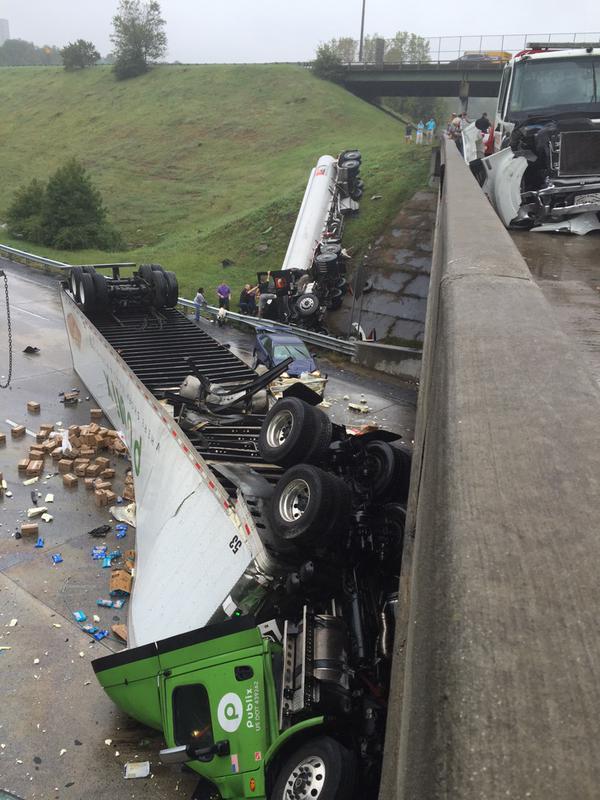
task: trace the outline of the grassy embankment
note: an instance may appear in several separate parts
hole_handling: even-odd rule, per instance
[[[129,248],[119,253],[58,251],[11,238],[0,228],[0,242],[71,263],[118,261],[157,262],[178,273],[181,294],[188,296],[202,283],[211,302],[216,285],[224,278],[237,290],[260,269],[278,267],[284,254],[310,170],[320,155],[357,147],[363,151],[362,177],[367,183],[360,213],[346,226],[345,243],[359,255],[393,216],[402,202],[426,182],[430,149],[405,146],[401,124],[335,85],[315,79],[306,68],[263,65],[159,66],[146,75],[127,82],[116,83],[109,68],[100,67],[73,74],[58,68],[0,68],[0,176],[0,223],[15,189],[34,177],[44,179],[69,157],[76,156],[86,165],[103,195],[111,219],[124,234]],[[220,264],[224,258],[235,263],[224,269]]]

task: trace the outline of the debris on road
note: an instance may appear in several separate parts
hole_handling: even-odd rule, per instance
[[[143,762],[129,762],[125,764],[125,779],[141,778],[145,778],[149,776],[150,772],[150,762],[147,761]]]
[[[17,425],[11,428],[11,437],[14,439],[19,439],[25,437],[26,429],[24,425]]]
[[[27,404],[27,411],[30,413],[39,413],[41,409],[41,406],[39,402],[35,401],[28,401]]]
[[[58,564],[63,562],[64,560],[61,554],[57,553],[52,555],[52,560],[53,564]]]
[[[111,529],[111,525],[105,524],[88,531],[88,535],[95,537],[104,537]]]
[[[77,622],[84,622],[87,620],[87,616],[82,610],[78,610],[73,612],[73,616]]]
[[[35,346],[27,345],[22,352],[26,354],[37,354],[40,352],[40,348],[36,346]]]
[[[9,627],[16,627],[17,623],[18,625],[18,619],[16,618],[12,618],[9,623]]]
[[[32,535],[39,536],[39,527],[37,523],[22,523],[20,530],[21,535]]]
[[[115,636],[121,640],[126,643],[128,636],[127,626],[123,624],[115,624],[110,627]]]
[[[45,504],[46,503],[54,502],[54,495],[51,493],[47,493],[44,499]]]
[[[40,536],[39,536],[34,547],[37,548],[43,548],[44,546],[44,538]]]

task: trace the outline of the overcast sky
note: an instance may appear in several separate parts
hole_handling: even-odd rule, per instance
[[[166,22],[169,46],[167,59],[185,62],[230,62],[291,61],[310,59],[318,43],[338,36],[349,35],[359,38],[361,0],[162,0],[160,4]],[[507,0],[493,5],[482,0],[407,2],[396,0],[366,0],[366,32],[390,36],[399,29],[429,36],[471,34],[522,33],[547,32],[549,24],[552,31],[587,31],[600,28],[600,3],[596,0],[580,0],[570,3],[559,0],[546,0],[542,3]],[[11,37],[60,46],[77,38],[91,39],[104,56],[110,49],[111,20],[118,6],[118,0],[0,0],[0,18],[9,19]],[[500,42],[484,43],[484,49],[499,49]],[[477,41],[465,43],[462,49],[478,49]],[[457,47],[458,43],[448,43],[449,48]]]

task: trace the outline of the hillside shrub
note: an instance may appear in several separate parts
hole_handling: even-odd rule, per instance
[[[51,176],[47,184],[35,179],[17,191],[7,214],[7,221],[10,232],[31,242],[66,249],[98,248],[107,250],[120,248],[124,245],[121,235],[106,219],[106,212],[101,196],[82,164],[75,159],[71,159]]]

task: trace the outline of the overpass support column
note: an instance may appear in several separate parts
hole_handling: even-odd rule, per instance
[[[462,112],[466,113],[468,108],[469,92],[470,85],[468,81],[463,80],[460,84],[459,91],[459,96],[461,107],[461,114]]]

